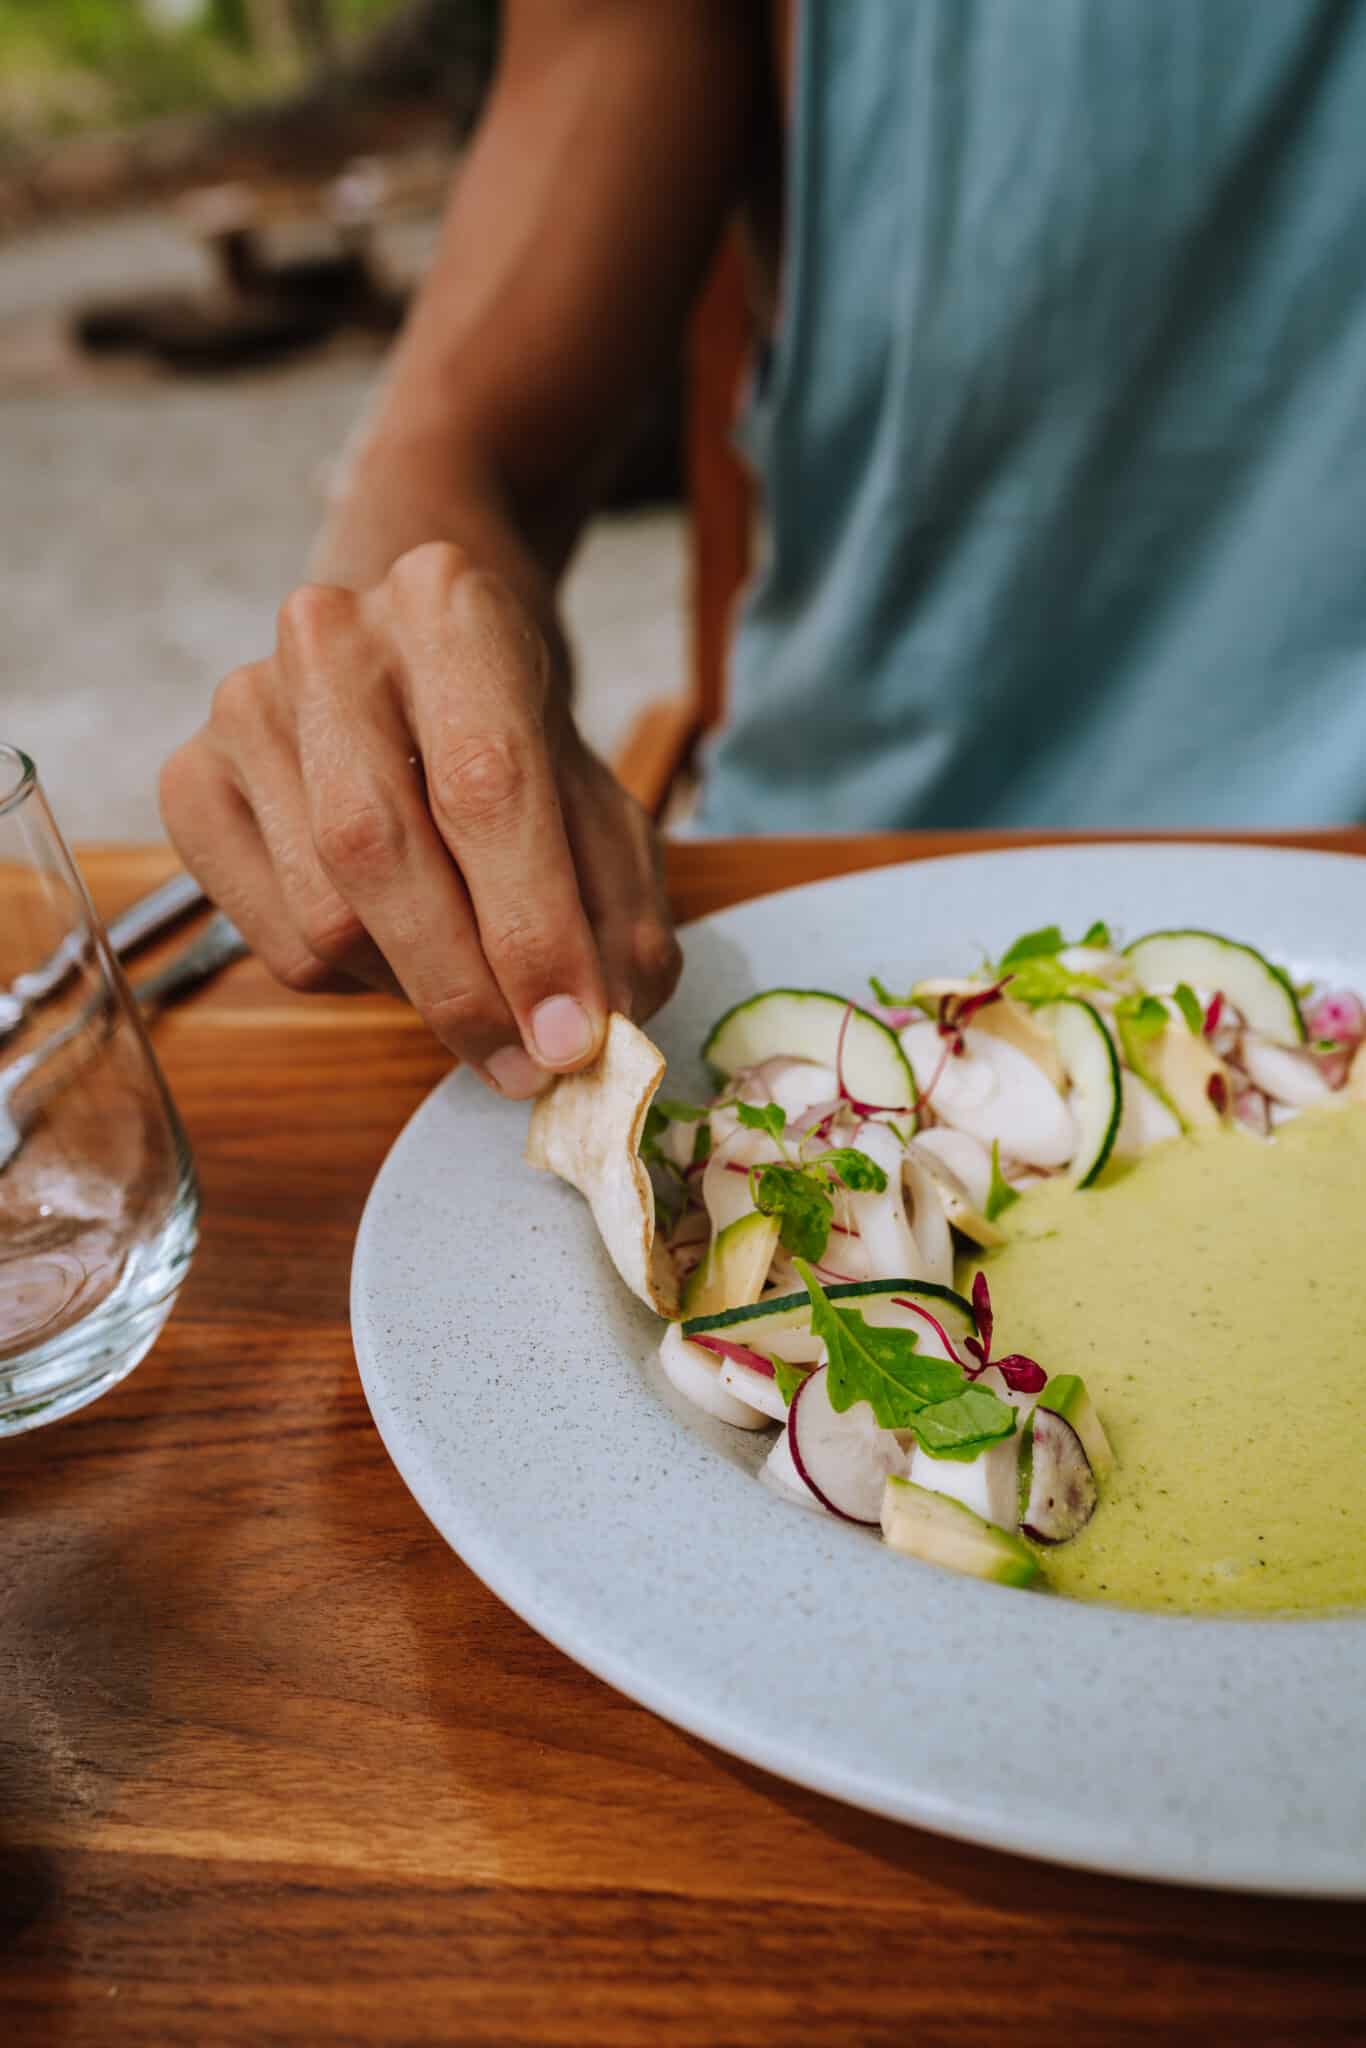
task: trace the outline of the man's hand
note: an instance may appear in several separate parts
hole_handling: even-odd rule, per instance
[[[280,979],[295,988],[398,985],[446,1045],[507,1095],[522,1098],[596,1054],[610,1007],[643,1019],[671,993],[681,960],[659,878],[650,823],[575,733],[556,666],[538,625],[508,587],[447,543],[429,542],[400,557],[382,583],[363,595],[325,585],[300,588],[282,606],[275,655],[231,673],[217,690],[207,725],[166,763],[160,787],[164,818],[184,861]]]

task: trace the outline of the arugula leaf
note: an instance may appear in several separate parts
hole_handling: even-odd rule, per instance
[[[1083,947],[1103,949],[1111,949],[1113,943],[1111,931],[1107,923],[1097,920],[1089,926],[1080,943]]]
[[[984,1214],[987,1222],[993,1222],[1006,1210],[1020,1199],[1020,1192],[1009,1185],[1002,1174],[1000,1166],[1000,1149],[998,1140],[993,1142],[991,1153],[991,1179]]]
[[[786,1113],[778,1104],[753,1105],[738,1101],[735,1106],[739,1121],[745,1128],[764,1132],[776,1142],[781,1143],[786,1124]]]
[[[695,1130],[692,1154],[692,1163],[696,1165],[705,1163],[710,1157],[712,1146],[712,1136],[709,1121],[698,1125]]]
[[[834,1172],[846,1188],[853,1192],[884,1192],[888,1184],[886,1171],[867,1154],[855,1147],[836,1147],[821,1154],[811,1165],[828,1167]]]
[[[811,1329],[826,1345],[828,1370],[827,1388],[833,1408],[842,1413],[859,1400],[867,1400],[880,1426],[897,1429],[910,1427],[923,1408],[951,1397],[962,1388],[961,1372],[951,1361],[919,1356],[917,1335],[912,1330],[870,1327],[860,1311],[833,1306],[813,1273],[801,1258],[794,1263],[812,1302]]]
[[[820,1180],[800,1167],[772,1164],[758,1170],[754,1198],[756,1208],[766,1215],[780,1219],[779,1242],[792,1256],[819,1261],[827,1246],[834,1208],[830,1195]]]
[[[649,1114],[660,1114],[669,1121],[695,1123],[705,1121],[711,1112],[707,1107],[695,1105],[673,1099],[656,1097]]]
[[[1202,1038],[1204,1029],[1204,1015],[1200,1002],[1189,985],[1183,982],[1177,985],[1173,992],[1173,999],[1192,1035]]]
[[[1024,934],[1017,938],[1002,956],[999,965],[1001,969],[1007,969],[1029,960],[1045,956],[1054,956],[1062,950],[1066,942],[1060,927],[1055,924]]]
[[[791,1364],[775,1354],[769,1353],[769,1357],[773,1366],[775,1382],[786,1406],[790,1406],[792,1399],[813,1368]]]
[[[1141,1040],[1152,1040],[1161,1035],[1170,1019],[1164,1003],[1157,997],[1146,994],[1124,996],[1116,1006],[1116,1018],[1121,1027]]]
[[[972,1461],[985,1448],[1012,1435],[1016,1421],[1014,1409],[988,1389],[971,1384],[953,1396],[922,1409],[911,1422],[918,1444],[933,1458]]]

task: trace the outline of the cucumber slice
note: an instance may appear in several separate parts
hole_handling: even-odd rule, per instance
[[[967,1336],[978,1334],[975,1317],[969,1302],[952,1290],[926,1281],[876,1281],[832,1284],[825,1291],[832,1305],[859,1309],[871,1324],[879,1322],[879,1311],[898,1298],[922,1302],[957,1346]],[[712,1313],[692,1312],[682,1326],[685,1337],[701,1335],[733,1336],[735,1340],[762,1350],[766,1337],[807,1325],[812,1307],[805,1291]]]
[[[1077,1128],[1078,1146],[1070,1169],[1075,1187],[1084,1188],[1094,1181],[1109,1158],[1121,1120],[1123,1102],[1121,1072],[1114,1045],[1102,1019],[1091,1004],[1080,998],[1068,997],[1049,1006],[1045,1012],[1070,1088],[1068,1104]]]
[[[745,1000],[726,1012],[716,1023],[703,1046],[703,1057],[723,1079],[771,1058],[786,1055],[840,1068],[845,1089],[855,1100],[877,1110],[909,1115],[917,1098],[916,1078],[894,1031],[841,996],[826,992],[775,989]]]
[[[714,1237],[702,1262],[693,1270],[682,1292],[681,1307],[685,1317],[707,1317],[758,1300],[778,1244],[780,1221],[753,1210],[725,1227]]]
[[[1141,987],[1146,990],[1169,990],[1182,982],[1209,993],[1222,992],[1251,1027],[1282,1044],[1303,1043],[1307,1031],[1293,987],[1285,972],[1252,947],[1201,929],[1157,931],[1131,943],[1125,954]]]
[[[1098,1485],[1103,1486],[1115,1470],[1115,1456],[1083,1380],[1078,1375],[1066,1374],[1051,1376],[1036,1405],[1056,1414],[1074,1430],[1090,1463]]]
[[[1038,1576],[1039,1564],[1023,1540],[1015,1533],[996,1527],[959,1502],[891,1474],[884,1486],[881,1522],[886,1543],[906,1554],[999,1584],[1025,1587]]]

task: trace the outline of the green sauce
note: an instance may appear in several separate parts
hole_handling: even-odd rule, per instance
[[[1022,1350],[1053,1372],[1079,1372],[1087,1384],[1120,1463],[1090,1524],[1075,1540],[1040,1552],[1049,1585],[1067,1596],[1142,1608],[1197,1613],[1308,1614],[1366,1606],[1366,1107],[1353,1104],[1302,1114],[1267,1143],[1238,1131],[1165,1145],[1104,1186],[1078,1193],[1057,1181],[1032,1192],[1001,1219],[1010,1244],[964,1263],[959,1283],[981,1264],[989,1271],[1000,1350]]]

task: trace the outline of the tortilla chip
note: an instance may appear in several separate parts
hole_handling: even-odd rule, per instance
[[[532,1109],[525,1156],[529,1165],[556,1173],[585,1195],[613,1264],[632,1291],[662,1316],[672,1319],[679,1315],[679,1286],[670,1255],[657,1239],[654,1191],[638,1152],[647,1112],[665,1071],[666,1060],[650,1040],[621,1013],[611,1015],[602,1052],[590,1067],[559,1079]]]

